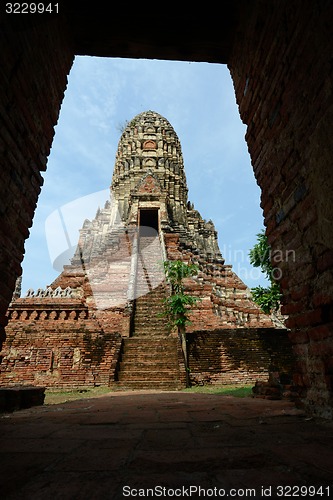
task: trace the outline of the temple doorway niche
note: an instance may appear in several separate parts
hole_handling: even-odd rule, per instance
[[[150,209],[140,209],[139,214],[139,218],[140,236],[156,236],[156,232],[158,235],[159,229],[159,210],[156,208],[152,208]]]

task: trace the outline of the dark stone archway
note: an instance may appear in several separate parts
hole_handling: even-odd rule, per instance
[[[145,227],[150,228],[154,230],[154,232],[158,232],[159,230],[159,216],[158,209],[140,209],[140,227]]]
[[[16,277],[20,274],[25,240],[28,236],[42,182],[41,172],[45,169],[67,80],[75,54],[117,57],[137,57],[214,62],[229,64],[241,117],[248,127],[246,137],[256,179],[262,190],[262,206],[270,244],[280,257],[276,264],[281,270],[281,283],[284,295],[284,312],[289,315],[290,335],[298,361],[295,380],[304,390],[309,411],[325,416],[332,416],[333,352],[333,230],[333,186],[331,137],[333,112],[332,91],[332,67],[333,53],[331,32],[333,5],[329,0],[314,2],[280,0],[273,2],[237,0],[223,3],[218,15],[207,7],[175,12],[166,8],[162,15],[151,10],[134,7],[123,13],[106,14],[103,9],[94,8],[81,2],[59,3],[59,14],[25,15],[1,14],[1,104],[0,153],[1,157],[0,230],[1,255],[0,322],[2,340],[6,321],[5,314],[15,286]],[[287,250],[293,250],[294,258],[287,258]]]

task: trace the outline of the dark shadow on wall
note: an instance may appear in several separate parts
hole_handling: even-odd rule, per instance
[[[275,372],[291,379],[295,362],[287,330],[257,329],[222,329],[209,332],[192,332],[187,334],[189,362],[192,382],[196,384],[219,384],[252,383],[257,380],[268,380],[270,373]]]

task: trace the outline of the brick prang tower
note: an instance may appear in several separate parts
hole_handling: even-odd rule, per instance
[[[25,298],[14,297],[8,312],[7,338],[2,353],[3,359],[0,368],[0,386],[10,383],[41,384],[51,387],[78,387],[96,385],[117,385],[121,387],[178,389],[184,385],[185,375],[177,332],[169,330],[166,319],[161,317],[162,301],[171,291],[165,277],[161,261],[178,260],[199,265],[198,276],[186,280],[186,291],[201,298],[191,310],[191,323],[186,330],[191,339],[192,381],[208,380],[218,383],[246,382],[265,379],[272,364],[270,340],[263,341],[260,332],[276,332],[276,322],[253,302],[248,288],[224,261],[219,249],[216,230],[212,221],[205,221],[188,198],[188,191],[180,142],[171,124],[157,112],[147,111],[136,116],[126,125],[119,142],[109,196],[103,208],[99,208],[94,219],[84,221],[75,253],[70,263],[53,283],[44,290],[30,291]],[[280,338],[286,338],[279,323]]]

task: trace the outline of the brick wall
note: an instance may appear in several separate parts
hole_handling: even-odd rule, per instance
[[[45,170],[61,103],[73,57],[63,24],[60,28],[60,16],[55,16],[19,15],[6,16],[2,13],[0,36],[1,54],[0,86],[1,90],[0,113],[1,118],[0,139],[1,166],[0,171],[0,240],[1,244],[0,265],[0,345],[4,338],[5,313],[12,296],[16,279],[21,273],[21,263],[24,252],[24,241],[28,236],[41,186],[43,182],[41,172]]]
[[[256,8],[249,7],[243,2],[242,15],[229,64],[242,120],[247,124],[246,138],[256,178],[262,190],[261,205],[263,209],[268,238],[273,250],[273,262],[280,270],[284,305],[282,312],[290,317],[286,326],[291,328],[290,336],[297,359],[295,382],[307,389],[307,404],[309,411],[328,417],[332,416],[333,356],[333,235],[332,231],[333,213],[333,151],[330,145],[333,125],[332,76],[332,47],[331,24],[333,17],[333,2],[291,2],[282,0],[277,2],[256,2]]]
[[[288,335],[286,330],[252,329],[223,330],[205,331],[188,333],[188,348],[189,364],[192,382],[196,384],[214,384],[218,385],[239,384],[253,384],[257,381],[267,381],[271,372],[276,372],[291,376],[294,368],[294,359]]]
[[[98,319],[81,304],[69,300],[65,307],[66,300],[62,299],[61,307],[57,308],[54,302],[43,298],[39,308],[35,298],[33,306],[29,308],[30,299],[20,299],[15,308],[9,308],[10,321],[6,329],[7,339],[1,352],[0,377],[0,386],[18,385],[42,385],[47,387],[70,388],[112,384],[116,377],[122,341],[119,333],[104,332]],[[209,331],[205,330],[188,333],[188,351],[192,382],[196,384],[253,384],[257,381],[267,381],[270,372],[289,374],[293,372],[293,357],[290,343],[286,330],[239,328]]]
[[[121,334],[105,332],[101,329],[99,321],[81,304],[70,300],[62,299],[60,306],[50,300],[43,298],[38,305],[38,300],[20,299],[16,304],[15,309],[9,308],[10,321],[6,329],[6,340],[1,355],[2,361],[0,365],[0,385],[4,386],[12,384],[35,385],[43,385],[47,387],[66,387],[70,388],[100,385],[108,385],[113,381],[121,346]],[[112,318],[109,312],[110,321],[116,324],[117,318]]]

